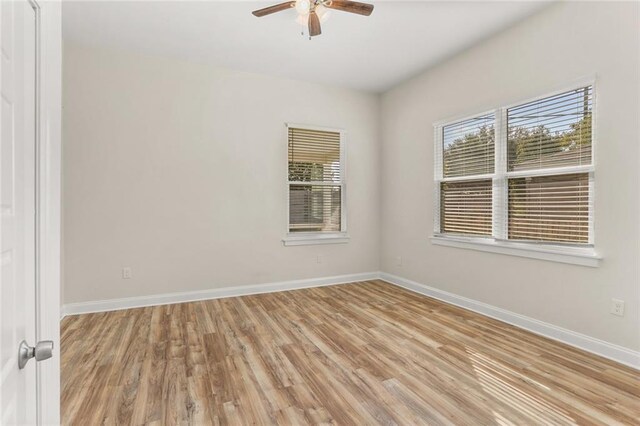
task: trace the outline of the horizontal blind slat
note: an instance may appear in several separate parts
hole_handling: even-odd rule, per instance
[[[289,217],[290,225],[290,232],[339,232],[341,229],[341,187],[337,185],[333,186],[301,185],[290,185],[289,197],[290,203]]]
[[[305,129],[289,127],[288,132],[288,147],[289,181],[319,181],[341,183],[340,146],[340,133],[336,132]]]
[[[440,232],[447,233],[478,235],[491,235],[492,229],[492,183],[490,179],[459,182],[442,182],[440,192],[441,197],[440,204]]]
[[[590,209],[591,197],[589,193],[589,173],[578,173],[555,176],[545,176],[521,178],[511,178],[508,182],[509,193],[508,212],[508,231],[509,239],[542,241],[567,242],[585,244],[589,242],[590,216]]]
[[[341,137],[339,132],[325,131],[288,127],[288,154],[289,186],[289,232],[338,232],[342,230],[342,192]]]
[[[567,99],[571,99],[577,90],[583,91],[582,95],[584,95],[584,89],[588,88],[587,95],[590,99],[592,96],[592,86],[587,86],[580,89],[576,89],[551,96],[510,108],[510,110],[521,113],[523,111],[530,111],[538,107],[542,104],[547,105],[557,105],[555,104],[566,102]]]
[[[480,116],[443,126],[442,130],[443,150],[443,177],[451,177],[476,175],[493,173],[495,168],[495,133],[494,129],[495,117],[492,113],[487,115]]]
[[[593,92],[592,86],[585,87],[507,109],[507,167],[509,171],[544,169],[554,167],[592,165],[592,126]]]

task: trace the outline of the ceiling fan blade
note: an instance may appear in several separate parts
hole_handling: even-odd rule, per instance
[[[311,11],[309,15],[308,24],[309,32],[309,36],[313,37],[321,34],[321,29],[319,17],[317,15],[315,11]]]
[[[295,1],[289,1],[261,9],[253,11],[252,14],[257,17],[260,17],[295,7]]]
[[[354,13],[366,16],[370,16],[374,8],[374,5],[364,3],[346,0],[333,0],[325,4],[326,7],[333,9],[347,12]]]

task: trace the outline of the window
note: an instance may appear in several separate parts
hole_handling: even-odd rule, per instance
[[[289,207],[288,234],[284,244],[291,245],[323,242],[345,242],[346,232],[344,205],[345,191],[343,149],[343,131],[292,125],[287,125],[288,133],[288,187]]]
[[[493,113],[442,126],[442,178],[440,184],[440,216],[439,231],[443,233],[492,236],[492,177],[495,167],[495,119]]]
[[[523,248],[535,244],[538,251],[543,250],[593,256],[593,181],[594,177],[592,132],[593,122],[593,85],[586,85],[577,89],[453,122],[435,125],[435,165],[436,201],[434,239],[445,238],[488,244],[494,246]]]

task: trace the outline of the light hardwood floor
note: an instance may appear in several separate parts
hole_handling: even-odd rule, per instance
[[[62,323],[62,412],[64,424],[148,424],[161,425],[184,424],[333,424],[356,425],[390,424],[525,425],[602,424],[640,424],[640,372],[491,319],[378,281],[336,286],[65,317]]]

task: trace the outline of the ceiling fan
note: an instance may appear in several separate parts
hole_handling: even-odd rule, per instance
[[[289,9],[295,8],[298,13],[303,16],[308,15],[308,28],[310,37],[316,36],[321,34],[320,18],[318,13],[321,8],[326,8],[368,16],[372,13],[374,6],[370,4],[346,0],[297,0],[293,1],[289,1],[254,11],[252,13],[255,17],[260,17]]]

